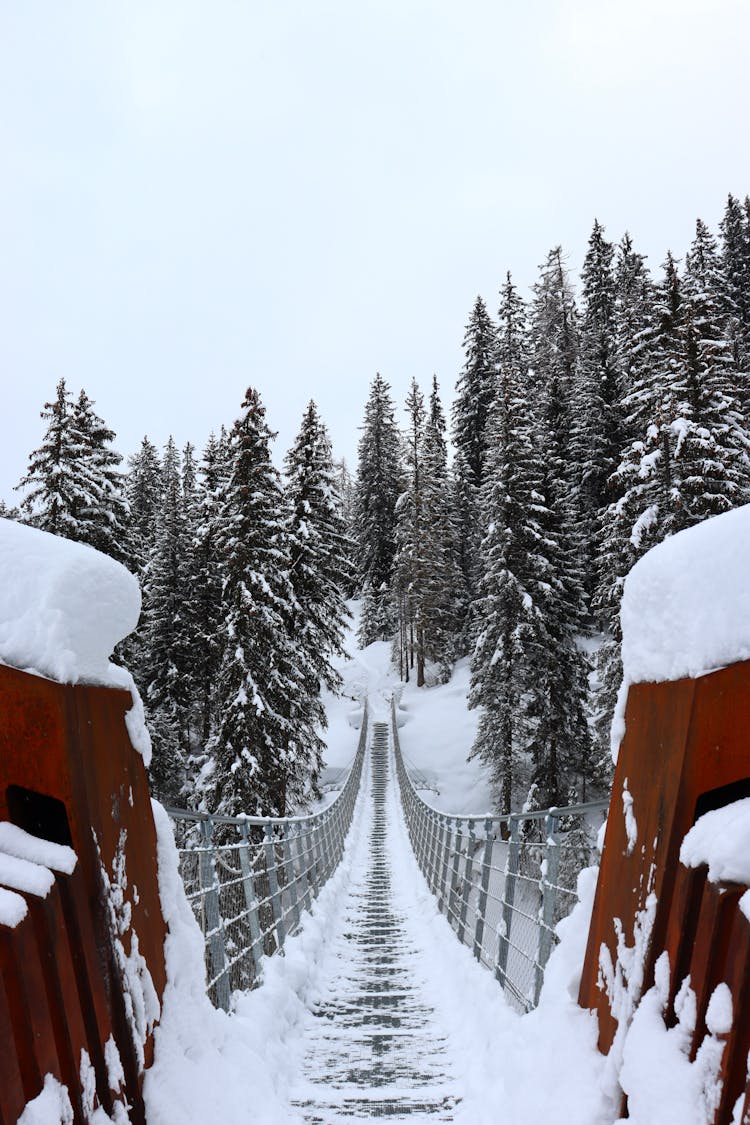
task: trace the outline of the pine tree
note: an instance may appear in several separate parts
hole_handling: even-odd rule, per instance
[[[542,543],[548,575],[545,604],[540,607],[546,641],[536,650],[534,671],[535,697],[529,708],[532,730],[530,750],[533,762],[532,779],[540,806],[563,803],[575,778],[583,796],[591,770],[589,733],[585,715],[587,665],[575,641],[584,613],[581,561],[586,555],[585,539],[581,535],[580,498],[575,483],[582,478],[582,464],[576,463],[571,440],[574,382],[578,348],[577,319],[574,297],[559,246],[549,253],[534,290],[530,321],[532,375],[530,383],[537,404],[535,430],[542,475],[538,490],[544,518]]]
[[[207,442],[199,470],[191,560],[191,575],[192,605],[191,622],[193,634],[191,672],[192,686],[191,693],[196,716],[196,734],[205,749],[210,736],[214,714],[214,690],[221,657],[221,641],[223,568],[219,550],[223,495],[227,480],[219,441],[212,432]]]
[[[285,459],[286,493],[289,511],[287,528],[291,561],[290,578],[296,603],[293,625],[293,635],[296,643],[304,648],[317,680],[330,691],[340,691],[342,679],[331,663],[331,657],[343,655],[344,631],[348,615],[343,593],[351,581],[351,557],[353,545],[347,536],[328,433],[320,418],[315,403],[311,400],[304,414],[299,432]]]
[[[526,706],[534,689],[532,677],[533,652],[544,639],[540,584],[550,580],[538,546],[542,539],[541,470],[536,449],[527,388],[528,360],[523,303],[507,274],[500,311],[498,388],[490,415],[483,487],[481,491],[482,567],[477,608],[481,626],[472,657],[470,705],[483,707],[472,755],[480,757],[490,769],[502,813],[511,812],[517,795],[532,730]]]
[[[604,238],[604,228],[595,220],[582,270],[582,313],[579,326],[579,349],[577,358],[572,453],[579,478],[579,510],[582,518],[584,571],[588,594],[592,591],[598,555],[598,529],[602,512],[607,502],[607,485],[618,463],[623,441],[623,423],[621,413],[622,392],[617,361],[615,331],[615,281],[613,268],[614,246]]]
[[[399,655],[399,666],[401,678],[407,681],[416,662],[417,686],[425,686],[425,640],[423,606],[427,567],[425,555],[425,533],[423,504],[422,447],[425,416],[424,397],[414,378],[406,399],[408,425],[404,438],[405,462],[405,488],[399,498],[396,511],[396,552],[393,580],[393,593],[397,608],[398,632],[395,644]]]
[[[160,459],[155,445],[144,435],[139,451],[128,459],[128,470],[125,487],[129,513],[128,538],[128,566],[138,577],[142,574],[154,544],[157,515],[160,509],[163,489]]]
[[[351,534],[354,522],[355,499],[356,487],[345,458],[338,459],[334,458],[333,463],[335,474],[336,489],[340,499],[342,513],[348,533]]]
[[[685,446],[683,461],[688,467],[683,486],[691,522],[696,522],[745,502],[747,495],[747,452],[750,444],[736,390],[743,379],[736,366],[731,336],[730,308],[726,297],[723,274],[715,240],[704,223],[698,219],[695,238],[687,255],[683,290],[685,307],[686,381],[687,396],[697,440]]]
[[[640,556],[665,537],[748,500],[745,452],[747,441],[737,403],[732,394],[733,352],[727,332],[727,315],[722,303],[719,265],[714,240],[700,221],[688,259],[684,284],[680,280],[676,262],[670,253],[665,261],[663,278],[656,289],[651,326],[644,334],[638,374],[626,403],[630,410],[628,429],[640,435],[626,446],[613,480],[619,498],[609,506],[604,526],[602,578],[597,596],[599,614],[610,634],[598,657],[598,686],[594,697],[596,727],[602,762],[609,751],[609,728],[621,674],[619,608],[625,576]]]
[[[21,503],[21,509],[27,520],[43,530],[77,541],[81,538],[81,513],[91,501],[91,484],[80,469],[85,465],[83,438],[73,425],[73,403],[63,378],[57,384],[55,401],[45,403],[40,416],[48,422],[43,442],[39,449],[30,454],[27,473],[16,487],[27,492]]]
[[[290,629],[295,601],[289,578],[290,563],[281,483],[270,457],[271,434],[257,390],[249,388],[230,438],[232,461],[218,546],[224,563],[224,619],[222,660],[217,682],[217,722],[209,748],[213,764],[208,801],[214,810],[227,814],[283,815],[310,791],[316,792],[322,747],[308,690],[312,675],[303,649],[291,640]]]
[[[129,516],[123,476],[119,469],[123,457],[110,446],[117,436],[94,411],[94,404],[82,389],[72,408],[72,427],[82,440],[77,469],[86,481],[87,501],[78,511],[80,540],[123,562],[128,562],[127,528]]]
[[[668,253],[662,279],[654,290],[649,324],[644,328],[630,392],[623,403],[628,413],[626,427],[630,437],[622,452],[620,463],[612,478],[613,499],[603,518],[599,581],[593,608],[607,637],[597,655],[597,674],[593,700],[593,713],[600,774],[604,777],[611,773],[610,728],[622,672],[620,653],[621,637],[619,613],[625,578],[637,559],[649,548],[683,526],[687,512],[682,500],[680,459],[686,441],[694,440],[685,382],[685,321],[683,295],[676,260]]]
[[[481,570],[479,559],[480,555],[481,527],[478,490],[471,482],[471,475],[462,452],[456,450],[450,472],[450,494],[449,501],[454,528],[453,555],[457,576],[457,591],[456,595],[457,619],[460,624],[456,638],[457,653],[465,654],[472,649],[476,632],[474,611]]]
[[[615,295],[613,319],[615,358],[620,395],[619,419],[622,430],[621,442],[623,447],[639,435],[629,429],[630,416],[626,401],[641,379],[644,365],[648,363],[648,345],[651,338],[653,319],[652,312],[655,299],[654,288],[646,263],[645,256],[634,250],[631,236],[626,233],[618,246],[615,270]],[[611,483],[607,483],[608,496],[612,499]]]
[[[556,505],[570,521],[573,512],[572,495],[581,473],[575,469],[571,443],[574,381],[578,350],[577,314],[573,292],[560,247],[556,247],[549,254],[541,269],[540,278],[533,288],[534,294],[530,312],[531,369],[530,387],[540,406],[539,414],[549,443],[548,454],[549,475]]]
[[[446,424],[439,393],[438,379],[434,376],[425,422],[422,446],[422,522],[424,530],[424,575],[422,595],[422,615],[426,659],[437,666],[439,679],[449,679],[457,649],[457,640],[461,627],[461,600],[462,580],[457,561],[455,514],[451,502],[450,481],[447,463]]]
[[[144,634],[140,673],[152,736],[153,754],[150,770],[152,784],[158,797],[175,802],[183,789],[190,743],[190,668],[193,655],[186,615],[189,591],[189,537],[182,485],[180,454],[171,436],[164,452],[162,467],[162,503],[157,519],[155,543],[144,575],[143,594],[147,627]]]
[[[40,416],[49,422],[42,446],[30,455],[28,472],[16,488],[28,490],[20,506],[29,522],[42,529],[69,539],[88,544],[122,561],[126,559],[126,533],[127,511],[122,478],[117,468],[122,457],[109,446],[116,436],[95,413],[92,403],[83,389],[74,403],[63,379],[59,381],[54,402],[47,402]]]
[[[750,324],[750,199],[746,201],[745,209],[730,193],[721,224],[722,245],[721,258],[725,283],[725,296],[730,314],[729,332],[733,347],[733,358],[736,369],[743,375],[743,384],[738,391],[744,411],[746,424],[750,425]]]
[[[348,578],[344,591],[347,599],[353,599],[357,597],[358,591],[358,578],[355,560],[357,533],[356,524],[356,485],[345,459],[333,460],[335,475],[335,488],[340,499],[341,513],[344,523],[344,529],[349,541]]]
[[[195,446],[187,441],[182,453],[182,491],[184,508],[189,517],[194,516],[197,500],[198,483],[197,478],[197,468],[195,458]]]
[[[400,491],[400,442],[389,385],[378,373],[371,386],[359,447],[359,459],[356,495],[356,541],[355,562],[362,592],[362,609],[358,637],[363,648],[374,641],[388,639],[395,630],[390,590],[395,552],[396,501]]]
[[[477,296],[465,333],[463,344],[466,360],[456,385],[457,395],[453,405],[453,445],[463,456],[472,485],[479,491],[483,482],[485,453],[487,446],[486,428],[497,385],[497,350],[496,329],[482,298]]]
[[[560,247],[555,247],[549,254],[541,269],[540,278],[533,288],[529,330],[531,367],[529,379],[529,393],[536,400],[536,433],[541,449],[544,472],[541,491],[553,520],[553,537],[559,557],[555,567],[556,573],[565,576],[561,593],[564,604],[564,615],[573,627],[579,623],[583,615],[583,602],[581,561],[586,552],[581,532],[580,506],[577,484],[582,474],[581,466],[575,463],[572,438],[574,381],[578,350],[577,315],[573,292]]]
[[[483,708],[473,753],[490,765],[503,811],[509,811],[529,780],[539,804],[562,803],[572,784],[579,779],[584,787],[590,770],[585,712],[585,668],[575,640],[575,586],[568,577],[568,557],[562,535],[566,528],[549,504],[548,451],[552,442],[545,426],[550,406],[529,396],[529,352],[523,304],[509,276],[503,289],[499,318],[499,391],[493,408],[481,506],[483,524],[481,597],[477,614],[482,626],[473,655],[470,702]]]
[[[477,634],[473,606],[477,594],[479,545],[481,540],[479,498],[483,481],[485,453],[487,446],[487,423],[497,384],[497,351],[496,328],[481,297],[477,297],[464,336],[465,363],[456,385],[457,394],[452,411],[452,434],[455,453],[453,470],[454,478],[454,502],[456,506],[457,549],[468,606],[459,646],[464,651],[469,651]]]

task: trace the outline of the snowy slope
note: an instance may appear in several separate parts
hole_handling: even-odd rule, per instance
[[[424,784],[423,795],[430,804],[444,812],[459,813],[484,813],[492,807],[488,771],[477,761],[466,761],[475,737],[479,716],[477,710],[469,711],[466,702],[469,684],[468,659],[460,660],[448,684],[419,688],[413,682],[402,684],[391,663],[390,644],[377,642],[360,651],[356,644],[359,604],[351,601],[352,625],[347,641],[348,659],[339,661],[337,666],[344,680],[343,698],[324,695],[328,721],[326,763],[332,773],[351,762],[357,745],[353,732],[361,721],[361,711],[357,702],[369,696],[371,713],[388,713],[392,692],[400,699],[399,718],[402,752],[418,786]]]

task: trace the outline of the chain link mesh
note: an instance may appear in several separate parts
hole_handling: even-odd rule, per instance
[[[461,942],[472,948],[475,957],[496,976],[511,1004],[522,1013],[531,1010],[538,1002],[548,957],[557,941],[555,926],[571,912],[578,899],[576,887],[579,872],[596,861],[596,835],[607,813],[608,801],[597,801],[578,806],[502,816],[472,817],[447,815],[432,808],[418,795],[401,755],[394,698],[392,702],[392,727],[401,799],[411,842],[421,869],[439,905]]]
[[[181,873],[188,901],[204,935],[208,994],[215,1005],[228,1010],[233,990],[253,988],[262,978],[262,958],[279,952],[288,936],[299,928],[303,910],[309,910],[313,900],[340,862],[359,790],[367,738],[368,712],[365,706],[357,751],[346,781],[335,800],[319,813],[299,818],[218,817],[172,808],[166,809],[173,823]]]

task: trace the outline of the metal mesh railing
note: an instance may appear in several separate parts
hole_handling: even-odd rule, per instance
[[[472,948],[475,958],[493,972],[513,1006],[524,1013],[537,1005],[547,962],[556,940],[555,924],[569,913],[577,901],[576,883],[579,872],[594,861],[596,834],[607,813],[608,801],[518,814],[478,817],[447,815],[429,806],[416,791],[401,753],[396,716],[396,701],[392,699],[392,726],[400,793],[410,839],[419,864],[441,912],[445,914],[460,941]]]
[[[232,990],[251,988],[260,981],[262,958],[280,951],[288,935],[298,930],[302,911],[309,910],[313,899],[340,862],[359,789],[367,738],[368,712],[365,704],[357,752],[343,788],[333,802],[321,812],[309,816],[280,818],[214,816],[172,808],[166,809],[175,826],[181,874],[188,899],[204,935],[208,993],[214,1004],[228,1011]]]

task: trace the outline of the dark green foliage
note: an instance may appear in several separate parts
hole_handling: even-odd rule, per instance
[[[311,401],[304,413],[299,433],[285,460],[286,494],[288,506],[287,529],[289,541],[291,584],[295,600],[292,629],[295,642],[304,648],[317,682],[311,688],[313,696],[317,695],[317,685],[322,682],[329,691],[339,691],[342,679],[331,663],[331,657],[343,655],[344,629],[349,616],[344,599],[345,590],[351,585],[353,544],[347,534],[328,434],[319,416],[315,403]]]
[[[41,529],[75,541],[86,543],[122,561],[126,560],[125,545],[127,514],[123,480],[117,467],[123,459],[110,447],[115,435],[94,411],[93,404],[83,390],[73,403],[64,380],[59,380],[54,401],[46,403],[41,415],[48,423],[42,446],[30,455],[28,471],[17,487],[27,491],[20,507],[28,521]]]
[[[160,459],[156,448],[148,437],[144,435],[139,451],[129,458],[126,482],[126,492],[129,508],[128,544],[129,568],[138,576],[142,575],[154,544],[157,515],[161,506],[163,484]]]
[[[230,437],[231,467],[225,493],[223,518],[219,534],[219,550],[224,566],[222,659],[217,681],[217,722],[209,747],[213,763],[208,792],[209,806],[225,814],[283,815],[317,787],[323,742],[309,715],[317,707],[308,694],[313,675],[304,648],[291,639],[295,600],[289,576],[290,556],[280,476],[269,458],[271,435],[257,390],[249,388]]]
[[[734,363],[741,378],[737,389],[744,412],[746,425],[750,425],[750,199],[746,198],[744,207],[730,194],[721,224],[722,247],[721,260],[725,284],[723,288],[729,318],[728,333],[732,346]]]
[[[196,733],[202,747],[206,746],[210,736],[214,714],[214,691],[221,655],[221,631],[223,616],[222,590],[223,570],[219,547],[219,535],[222,524],[222,500],[226,479],[226,468],[220,443],[212,433],[205,448],[199,472],[193,527],[191,570],[191,634],[193,657],[190,670]]]
[[[543,425],[529,398],[529,343],[523,304],[508,275],[503,291],[499,319],[499,386],[491,415],[481,505],[484,534],[481,551],[482,571],[478,617],[482,624],[472,659],[471,703],[483,707],[477,739],[472,752],[489,764],[498,792],[501,811],[511,811],[531,779],[539,804],[562,803],[561,797],[587,768],[589,738],[584,711],[585,688],[584,665],[575,643],[565,552],[560,540],[560,524],[545,497],[547,473],[543,457],[548,444],[540,439]]]
[[[455,454],[453,470],[457,541],[456,546],[467,606],[459,647],[464,651],[470,650],[476,635],[475,608],[474,604],[477,594],[479,545],[481,540],[479,497],[484,478],[488,437],[487,428],[497,385],[497,337],[496,328],[481,297],[477,297],[466,329],[463,343],[465,363],[456,385],[456,396],[452,411],[452,435]]]
[[[157,515],[154,544],[143,577],[144,615],[147,623],[143,641],[143,651],[138,670],[152,734],[153,752],[150,774],[153,787],[160,798],[175,803],[183,790],[190,743],[190,701],[192,648],[189,624],[190,600],[186,594],[189,589],[190,536],[182,484],[180,455],[171,437],[165,449],[162,464],[161,506]]]
[[[400,443],[389,386],[378,373],[371,386],[359,447],[359,461],[355,503],[356,563],[362,598],[362,609],[359,633],[360,643],[364,646],[376,640],[389,640],[395,627],[391,591],[391,584],[396,546],[396,503],[401,488]]]

